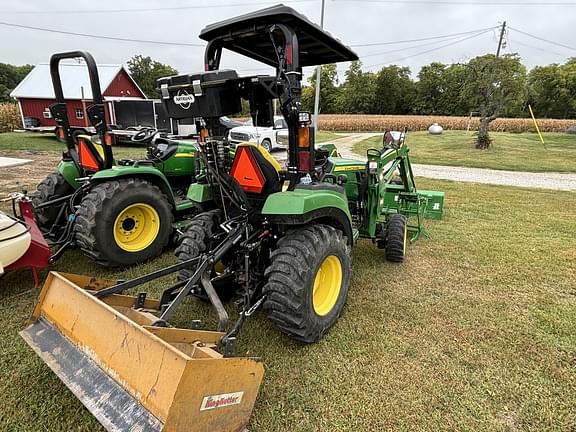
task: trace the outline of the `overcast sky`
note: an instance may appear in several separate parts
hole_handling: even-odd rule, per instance
[[[576,41],[576,1],[564,0],[510,0],[481,5],[473,3],[490,3],[491,0],[444,0],[463,4],[442,4],[442,0],[421,1],[411,4],[412,0],[393,2],[386,0],[326,0],[324,28],[348,45],[410,40],[461,33],[497,26],[506,20],[511,29],[508,34],[504,53],[518,52],[527,66],[562,62],[576,54]],[[264,0],[109,0],[72,2],[52,0],[3,0],[0,7],[0,21],[43,28],[126,38],[185,43],[203,43],[197,36],[204,25],[279,3]],[[173,66],[181,72],[201,71],[203,62],[203,48],[155,45],[142,43],[104,40],[9,27],[0,24],[0,62],[16,64],[47,62],[52,53],[78,49],[90,51],[99,63],[124,63],[134,54],[149,55],[154,59]],[[409,66],[415,76],[422,65],[435,61],[448,63],[466,61],[474,56],[496,51],[499,30],[493,30],[477,37],[473,34],[411,43],[354,48],[362,59],[366,69],[376,70],[388,63]],[[264,73],[267,67],[230,53],[224,53],[222,67],[236,68],[244,73]],[[321,0],[284,1],[316,23],[320,22]],[[173,8],[195,7],[191,9],[119,13],[54,14],[49,11]],[[569,47],[555,46],[519,33],[514,28]],[[345,70],[348,64],[340,64],[339,71]]]

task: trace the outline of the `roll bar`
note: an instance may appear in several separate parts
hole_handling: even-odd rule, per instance
[[[106,123],[104,102],[101,90],[96,62],[90,53],[83,51],[70,51],[72,52],[57,53],[52,55],[50,59],[50,71],[56,102],[49,107],[51,114],[58,125],[64,129],[66,145],[68,150],[68,154],[72,159],[81,172],[82,172],[76,147],[73,137],[68,116],[59,67],[61,61],[65,59],[81,58],[85,61],[88,72],[92,94],[92,99],[93,103],[87,109],[87,114],[90,122],[95,129],[101,140],[104,150],[104,168],[110,168],[113,163],[113,159],[112,150],[110,145],[105,145],[105,135],[108,130],[108,126]]]

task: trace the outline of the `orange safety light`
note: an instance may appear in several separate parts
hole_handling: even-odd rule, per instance
[[[266,181],[260,168],[256,160],[248,147],[241,146],[237,148],[236,154],[230,173],[232,176],[246,192],[261,193],[264,187]]]
[[[109,145],[107,146],[112,146],[114,142],[114,138],[112,134],[108,133],[105,133],[104,136],[104,144]]]
[[[209,133],[208,129],[204,128],[201,128],[200,131],[200,137],[203,139],[205,139],[209,137]]]
[[[62,126],[58,126],[60,127],[57,127],[57,133],[56,133],[59,139],[63,140],[65,139],[65,135],[64,128]]]
[[[88,145],[84,139],[80,138],[78,141],[79,155],[80,164],[84,167],[90,170],[98,171],[100,167],[97,159],[88,146]]]
[[[299,128],[298,141],[298,146],[301,148],[309,148],[310,146],[310,128],[308,127],[301,127]]]

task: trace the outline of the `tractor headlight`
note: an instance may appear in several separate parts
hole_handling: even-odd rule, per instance
[[[368,162],[368,170],[369,174],[377,174],[378,166],[378,162],[373,160],[372,160]]]

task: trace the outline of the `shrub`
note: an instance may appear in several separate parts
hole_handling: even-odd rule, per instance
[[[20,114],[17,105],[12,103],[0,103],[0,132],[7,132],[22,127],[21,122]]]

